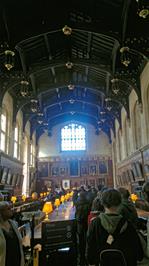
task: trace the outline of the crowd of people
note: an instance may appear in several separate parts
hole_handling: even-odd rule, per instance
[[[124,257],[127,266],[149,266],[149,221],[147,224],[147,236],[146,240],[140,233],[139,228],[139,220],[135,206],[131,200],[129,191],[122,187],[117,189],[104,187],[97,189],[89,186],[87,187],[82,186],[80,189],[74,189],[72,200],[75,208],[75,215],[77,228],[78,250],[78,266],[95,266],[100,265],[100,255],[103,250],[111,249],[114,250],[120,250]],[[11,204],[6,201],[0,201],[0,266],[24,266],[24,259],[21,236],[19,232],[15,221],[12,219],[13,215]],[[146,182],[143,186],[144,199],[149,203],[149,182]]]
[[[140,265],[145,266],[149,265],[149,231],[147,242],[144,237],[144,236],[140,234],[139,227],[139,218],[134,204],[131,200],[129,191],[122,187],[116,189],[112,188],[103,187],[98,190],[89,186],[85,188],[83,186],[78,190],[74,190],[73,199],[73,203],[76,208],[77,234],[78,238],[78,250],[79,258],[78,265],[82,266],[89,265],[99,265],[100,261],[100,255],[102,250],[111,249],[117,249],[121,251],[124,256],[127,266],[135,266]],[[145,199],[149,202],[149,181],[143,185],[143,191]]]

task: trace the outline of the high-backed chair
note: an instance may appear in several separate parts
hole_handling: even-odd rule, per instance
[[[127,264],[124,256],[122,252],[122,251],[115,249],[107,249],[102,251],[101,250],[100,257],[100,266],[111,266],[109,265],[116,266],[127,266]]]

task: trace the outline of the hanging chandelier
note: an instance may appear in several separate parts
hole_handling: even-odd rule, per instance
[[[138,7],[137,14],[138,12],[139,17],[142,17],[140,18],[146,19],[149,14],[149,1],[147,0],[136,0]]]
[[[73,63],[69,61],[65,64],[67,68],[68,69],[72,69],[73,65]]]
[[[111,111],[112,108],[111,99],[112,98],[108,97],[106,98],[105,99],[106,105],[106,109],[109,111]]]
[[[73,84],[69,84],[68,87],[69,90],[74,90],[75,86]]]
[[[114,94],[118,94],[119,90],[120,90],[118,82],[118,79],[117,78],[113,78],[111,81],[112,85],[112,91]]]
[[[62,28],[63,33],[67,36],[71,35],[72,31],[72,28],[71,28],[66,25]]]
[[[5,50],[4,52],[5,56],[5,60],[4,65],[7,69],[7,70],[11,70],[14,66],[14,57],[15,53],[13,51],[9,50]]]
[[[25,97],[28,96],[29,90],[28,91],[29,82],[27,80],[23,80],[20,82],[21,84],[20,92],[21,96]]]
[[[121,62],[124,66],[128,67],[128,66],[131,62],[130,55],[129,51],[130,51],[129,47],[123,47],[120,49],[121,57],[120,58]]]
[[[32,99],[31,102],[31,111],[34,113],[38,111],[38,104],[37,106],[38,100],[34,99]]]

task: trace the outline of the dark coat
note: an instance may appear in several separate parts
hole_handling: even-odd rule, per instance
[[[136,211],[135,207],[131,201],[125,199],[124,201],[123,199],[119,209],[119,214],[121,214],[124,218],[130,222],[136,227],[137,227],[138,219],[137,211]]]
[[[89,210],[89,203],[86,197],[86,193],[85,192],[81,192],[80,195],[77,200],[76,205],[76,211],[75,215],[77,223],[77,229],[78,233],[80,233],[85,230],[85,231],[87,230],[87,226]]]
[[[87,234],[87,240],[86,255],[88,263],[92,265],[94,264],[99,265],[99,260],[100,252],[105,249],[111,248],[115,248],[121,250],[123,253],[127,262],[127,266],[137,266],[137,260],[142,260],[143,258],[143,252],[139,238],[136,231],[134,227],[120,215],[114,214],[105,214],[103,213],[92,221],[89,227]],[[113,236],[114,240],[111,245],[106,242],[109,236],[109,235]],[[116,235],[116,231],[117,229],[117,233]]]

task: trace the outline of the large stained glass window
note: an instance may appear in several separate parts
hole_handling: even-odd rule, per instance
[[[65,126],[61,129],[61,150],[64,151],[74,151],[85,150],[86,148],[86,135],[85,128],[81,125],[73,123],[70,124]]]

